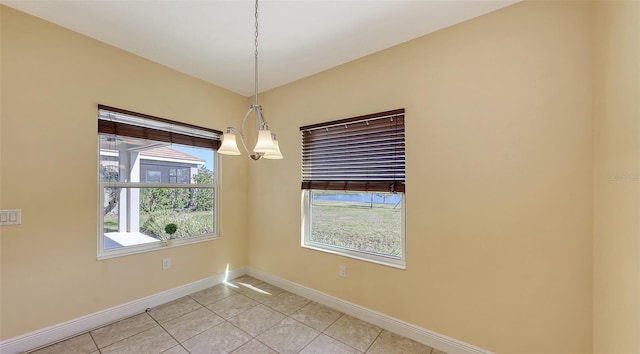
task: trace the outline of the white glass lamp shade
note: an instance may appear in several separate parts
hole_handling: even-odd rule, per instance
[[[279,148],[279,144],[277,140],[274,140],[275,145],[277,150],[276,152],[268,152],[263,155],[263,158],[268,159],[283,159],[283,155],[281,153]]]
[[[221,145],[217,151],[219,154],[230,155],[239,155],[241,154],[238,148],[235,135],[231,133],[224,133]]]
[[[278,150],[272,138],[271,132],[268,130],[259,130],[257,143],[253,150],[257,153],[274,153]]]

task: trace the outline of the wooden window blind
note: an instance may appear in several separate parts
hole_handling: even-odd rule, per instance
[[[217,150],[221,143],[222,132],[214,129],[210,129],[157,117],[116,108],[103,105],[98,105],[99,112],[98,127],[98,133],[110,134],[157,141]]]
[[[395,110],[301,127],[302,141],[302,189],[335,190],[378,192],[405,192],[405,109]]]

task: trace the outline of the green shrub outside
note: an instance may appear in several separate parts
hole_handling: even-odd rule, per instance
[[[171,238],[165,230],[166,225],[172,223],[178,226],[177,230],[173,236],[175,239],[212,233],[214,229],[213,226],[213,217],[211,212],[177,212],[169,210],[161,210],[141,215],[141,220],[142,224],[140,228],[140,232],[156,238],[160,240],[167,240]]]

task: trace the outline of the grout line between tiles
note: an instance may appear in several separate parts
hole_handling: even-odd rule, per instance
[[[100,348],[98,344],[93,337],[93,336],[92,332],[105,327],[113,325],[120,322],[140,315],[144,313],[145,314],[152,320],[157,323],[153,317],[151,316],[146,312],[142,312],[142,313],[137,314],[120,320],[94,329],[84,333],[88,333],[91,337],[95,344],[98,349],[99,352],[102,353],[102,350],[115,344],[135,336],[139,334],[147,331],[153,328],[155,328],[155,326],[152,327],[141,331],[120,339],[101,348]]]
[[[164,332],[165,332],[173,339],[178,343],[178,345],[182,346],[181,342],[176,339],[166,328],[164,328],[162,324],[152,316],[150,315],[149,315]],[[164,351],[165,352],[173,347],[170,348]],[[181,315],[180,317],[176,317],[178,318],[182,317]],[[183,347],[185,350],[187,349]]]
[[[165,329],[158,325],[149,328],[142,331],[129,336],[121,339],[103,347],[104,348],[98,348],[99,352],[102,353],[102,350],[112,346],[116,344],[136,336],[140,334],[151,330],[157,327],[159,327],[163,329],[163,330]],[[154,321],[156,320],[152,318]],[[126,317],[125,319],[122,320],[126,320]],[[129,317],[130,318],[134,316]],[[102,328],[104,327],[99,327]]]
[[[89,335],[93,342],[95,346],[99,353],[101,353],[101,351],[97,343],[94,338],[92,333],[90,332],[92,331],[87,332],[88,336]]]
[[[371,348],[376,341],[380,336],[384,330],[382,328],[380,331],[364,352],[365,353],[367,353]]]

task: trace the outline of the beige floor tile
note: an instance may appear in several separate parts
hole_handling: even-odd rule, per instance
[[[434,348],[431,353],[432,354],[447,354],[447,353]]]
[[[238,348],[251,340],[251,336],[238,328],[225,321],[219,325],[212,328],[184,342],[183,345],[190,353],[194,354],[217,353],[228,353]]]
[[[283,320],[286,317],[280,313],[269,308],[263,305],[258,305],[228,320],[230,322],[253,336],[256,336],[277,323]]]
[[[379,354],[384,354],[392,352],[397,353],[426,354],[432,354],[432,348],[423,344],[414,341],[385,330],[384,329],[366,353]]]
[[[95,344],[89,333],[84,334],[80,335],[43,348],[36,351],[31,352],[30,354],[55,354],[59,353],[72,354],[85,354],[90,353],[98,349]]]
[[[277,354],[277,352],[268,347],[264,344],[255,339],[245,344],[239,348],[232,352],[232,354]]]
[[[218,315],[225,319],[228,319],[233,317],[258,305],[259,303],[254,300],[247,297],[243,295],[238,293],[225,298],[207,307]]]
[[[114,343],[137,334],[145,331],[157,325],[156,321],[151,318],[147,313],[143,313],[100,328],[90,332],[95,342],[98,346],[98,348],[103,348]]]
[[[235,291],[228,287],[221,284],[214,286],[192,294],[189,296],[201,304],[205,306],[211,305],[216,302],[235,293]]]
[[[273,309],[288,315],[290,315],[294,313],[306,305],[311,301],[305,298],[289,292],[285,291],[277,295],[264,302],[263,304],[272,308]]]
[[[343,314],[338,311],[314,302],[310,302],[305,306],[290,316],[297,320],[319,331],[323,331],[338,319]]]
[[[363,352],[367,350],[381,332],[381,329],[373,325],[355,318],[347,315],[344,315],[328,328],[324,333],[342,342]]]
[[[162,325],[166,331],[170,333],[174,338],[180,342],[182,342],[202,332],[219,324],[225,320],[215,314],[210,310],[206,308],[202,308],[167,322]]]
[[[159,354],[179,344],[165,331],[161,327],[157,326],[144,332],[115,343],[107,347],[101,349],[101,354],[138,354],[142,353],[149,354]]]
[[[325,354],[329,353],[334,354],[358,354],[363,353],[351,347],[328,336],[321,334],[302,350],[299,354]]]
[[[268,329],[258,336],[257,339],[280,353],[297,353],[302,349],[321,333],[291,318],[287,318],[274,326]]]
[[[166,351],[162,352],[162,354],[190,354],[189,352],[180,345],[178,345],[176,346],[171,348]]]
[[[203,306],[188,296],[180,298],[152,309],[148,312],[155,320],[161,323],[166,322],[196,310],[202,308]]]
[[[284,290],[268,283],[261,283],[256,285],[244,284],[239,284],[241,285],[238,291],[246,296],[255,300],[259,302],[263,302],[270,299],[283,292]]]

